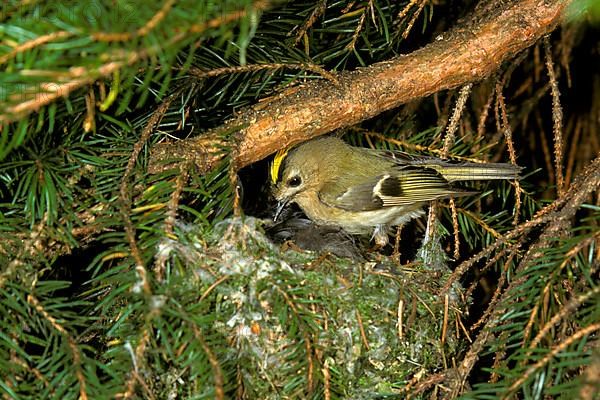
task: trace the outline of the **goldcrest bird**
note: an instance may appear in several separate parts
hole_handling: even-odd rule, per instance
[[[423,206],[434,200],[477,193],[452,187],[451,183],[457,181],[501,179],[518,179],[521,168],[512,164],[498,163],[478,163],[456,162],[429,157],[410,156],[404,153],[370,149],[351,146],[339,138],[328,136],[314,139],[292,148],[279,151],[271,164],[270,173],[273,194],[278,203],[274,219],[276,220],[283,208],[293,202],[297,203],[309,219],[319,225],[327,225],[339,227],[351,234],[371,234],[377,245],[384,246],[388,241],[388,231],[390,227],[403,224],[423,214]]]

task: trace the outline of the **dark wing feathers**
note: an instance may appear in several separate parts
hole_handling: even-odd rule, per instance
[[[371,150],[386,160],[391,160],[399,166],[412,166],[433,169],[440,173],[448,182],[459,181],[479,180],[502,179],[519,179],[519,174],[523,168],[512,164],[504,163],[483,163],[465,162],[449,159],[442,160],[434,157],[413,155],[405,153],[401,151],[381,150]]]
[[[351,211],[361,211],[376,210],[384,207],[412,205],[416,203],[422,203],[445,197],[464,195],[465,192],[450,187],[449,183],[442,175],[432,168],[414,167],[406,167],[396,168],[388,174],[377,176],[363,183],[348,188],[342,193],[329,200],[321,199],[335,206]]]
[[[382,177],[379,186],[379,195],[382,195],[390,197],[401,197],[404,193],[406,189],[402,186],[402,181],[399,177],[395,176],[391,176]]]

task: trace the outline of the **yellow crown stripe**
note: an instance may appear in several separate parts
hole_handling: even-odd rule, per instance
[[[270,172],[271,180],[273,184],[276,184],[283,161],[287,155],[289,150],[289,148],[284,149],[280,150],[275,154],[273,161],[270,166]]]

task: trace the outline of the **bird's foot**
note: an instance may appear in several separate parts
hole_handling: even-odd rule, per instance
[[[376,225],[371,240],[374,240],[375,245],[373,250],[379,250],[383,248],[387,245],[389,240],[388,235],[388,229],[386,225]]]

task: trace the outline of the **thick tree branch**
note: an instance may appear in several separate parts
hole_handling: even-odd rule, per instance
[[[238,169],[264,158],[279,149],[340,128],[350,126],[407,102],[447,89],[478,81],[490,75],[504,62],[531,45],[558,25],[565,9],[571,0],[519,0],[515,1],[496,1],[479,6],[470,18],[451,31],[437,37],[434,42],[415,52],[353,71],[339,74],[337,83],[326,81],[314,81],[299,88],[291,94],[283,93],[265,104],[248,109],[219,128],[195,138],[157,145],[150,165],[155,172],[162,169],[159,165],[168,159],[181,158],[194,161],[203,171],[208,170],[225,155],[223,148],[231,145],[233,161]],[[222,132],[231,130],[242,127],[234,142],[226,143],[222,138]]]

